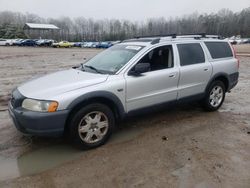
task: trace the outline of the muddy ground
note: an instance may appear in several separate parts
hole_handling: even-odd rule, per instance
[[[111,140],[105,146],[89,151],[80,151],[73,148],[64,140],[60,138],[49,138],[27,137],[17,132],[9,118],[6,110],[10,91],[22,82],[41,75],[58,70],[68,68],[83,61],[84,57],[88,58],[99,52],[98,50],[84,49],[18,48],[14,47],[0,47],[0,187],[138,187],[246,187],[250,186],[250,85],[250,58],[243,55],[250,52],[250,45],[236,47],[241,61],[239,85],[228,94],[224,104],[218,112],[209,113],[205,112],[195,103],[173,107],[154,113],[132,118],[121,123]]]

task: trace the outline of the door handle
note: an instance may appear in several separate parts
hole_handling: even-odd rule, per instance
[[[172,74],[168,76],[170,77],[171,78],[172,78],[176,75]]]
[[[205,68],[204,71],[208,71],[208,68]]]

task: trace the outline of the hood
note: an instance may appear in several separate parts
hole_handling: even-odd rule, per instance
[[[106,81],[108,77],[108,75],[97,74],[85,72],[78,70],[74,69],[70,69],[70,70],[61,71],[50,74],[33,80],[29,81],[18,87],[18,89],[25,97],[37,99],[48,99],[59,94],[93,85],[101,83]]]

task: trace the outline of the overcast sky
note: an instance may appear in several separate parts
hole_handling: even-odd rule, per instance
[[[166,18],[186,15],[194,12],[203,13],[207,13],[216,12],[223,8],[227,8],[234,11],[239,11],[245,8],[250,7],[250,0],[178,0],[0,0],[0,11],[8,10],[13,11],[26,12],[38,14],[39,16],[46,17],[52,17],[57,18],[61,16],[65,16],[74,17],[83,16],[87,18],[93,18],[97,19],[106,18],[116,18],[134,20],[144,20],[148,18],[157,17],[166,17]]]

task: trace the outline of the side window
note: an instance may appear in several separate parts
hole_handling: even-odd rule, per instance
[[[233,57],[233,54],[231,49],[228,43],[226,42],[205,42],[205,44],[207,47],[210,53],[212,58],[215,59],[222,58]]]
[[[195,64],[204,63],[205,61],[205,56],[202,48],[200,44],[198,43],[192,43],[188,44],[177,44],[178,49],[179,53],[180,61],[180,65],[183,66]]]
[[[156,48],[152,50],[143,57],[138,63],[149,63],[150,65],[151,71],[161,70],[163,69],[170,68],[174,66],[173,55],[173,53],[172,46],[170,45],[166,46],[163,46]]]

